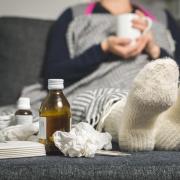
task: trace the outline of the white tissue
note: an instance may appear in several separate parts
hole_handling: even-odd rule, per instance
[[[5,128],[9,126],[14,119],[14,115],[0,115],[0,130]]]
[[[59,148],[62,153],[66,156],[75,157],[79,157],[83,156],[88,157],[94,157],[96,151],[101,149],[110,150],[112,149],[112,143],[111,145],[112,136],[108,133],[101,133],[95,130],[92,126],[87,123],[82,122],[74,126],[70,132],[65,132],[59,131],[55,132],[53,136],[54,138],[54,142],[57,148]]]
[[[9,141],[26,141],[30,139],[28,138],[30,138],[36,133],[38,133],[38,128],[35,123],[34,124],[24,125],[8,126],[10,127],[4,128],[4,129],[0,131],[0,142]]]

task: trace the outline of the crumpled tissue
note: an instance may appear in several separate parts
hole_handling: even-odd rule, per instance
[[[53,134],[54,142],[57,148],[59,148],[62,153],[66,156],[75,157],[83,157],[81,156],[88,157],[94,157],[95,154],[97,150],[105,149],[106,150],[111,150],[112,148],[112,142],[111,144],[112,136],[108,133],[101,133],[95,130],[91,125],[87,123],[82,122],[74,126],[70,132],[67,132],[57,131]]]
[[[34,123],[32,124],[19,125],[11,126],[7,127],[0,131],[0,142],[11,141],[37,141],[38,137],[33,135],[36,134],[37,134],[39,129],[38,124],[39,123]]]

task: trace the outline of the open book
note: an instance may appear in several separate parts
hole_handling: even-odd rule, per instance
[[[36,142],[26,141],[5,141],[7,142],[0,143],[0,159],[13,158],[30,157],[41,156],[45,156],[46,154],[44,145]]]

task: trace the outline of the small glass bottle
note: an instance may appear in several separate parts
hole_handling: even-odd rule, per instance
[[[54,132],[59,131],[69,132],[71,127],[71,117],[70,106],[66,98],[63,93],[64,85],[64,80],[62,79],[49,79],[48,82],[48,87],[49,91],[47,96],[42,103],[39,112],[40,119],[39,122],[39,142],[45,145],[47,155],[48,154],[55,154],[60,151],[55,147],[53,139],[53,136]]]
[[[17,124],[32,124],[33,122],[33,117],[30,104],[30,98],[24,97],[20,97],[17,104],[17,109],[18,109],[15,113],[15,120]]]

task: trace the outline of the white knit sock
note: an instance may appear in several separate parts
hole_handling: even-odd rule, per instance
[[[158,121],[156,127],[157,128],[156,141],[155,148],[158,150],[180,150],[180,88],[178,94],[178,98],[175,104],[170,108],[166,111],[159,115],[158,119],[156,120]]]
[[[168,109],[176,101],[177,95],[177,89],[178,77],[179,73],[177,65],[174,60],[168,59],[159,59],[148,64],[142,69],[135,79],[132,88],[129,93],[127,101],[122,117],[122,123],[120,127],[118,136],[119,140],[119,145],[121,150],[134,151],[140,151],[153,150],[155,143],[155,135],[156,131],[155,126],[156,120],[159,114],[164,111]]]
[[[110,133],[112,137],[112,141],[117,142],[118,142],[118,135],[119,127],[121,126],[122,122],[122,116],[123,112],[127,99],[127,97],[122,98],[120,101],[119,101],[114,104],[113,105],[110,110],[103,118],[104,118],[103,130],[106,132]]]

